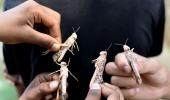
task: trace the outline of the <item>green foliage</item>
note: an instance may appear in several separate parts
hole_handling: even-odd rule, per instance
[[[2,11],[3,5],[4,0],[0,0],[0,11]]]
[[[0,100],[18,100],[18,96],[16,90],[17,89],[6,80],[0,80]]]

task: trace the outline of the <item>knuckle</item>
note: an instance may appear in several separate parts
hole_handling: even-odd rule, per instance
[[[127,65],[127,61],[125,57],[124,53],[120,53],[116,55],[115,59],[115,63],[120,67]]]
[[[118,61],[123,55],[123,53],[118,53],[115,57],[115,61]]]
[[[57,12],[56,15],[60,20],[61,18],[61,14]]]
[[[162,65],[155,59],[151,58],[150,60],[149,58],[149,63],[150,61],[153,65],[154,66],[157,68],[158,68]]]
[[[137,93],[135,89],[130,89],[128,92],[128,98],[132,98],[136,96]]]
[[[45,74],[43,73],[38,75],[37,74],[36,79],[39,80],[40,82],[44,81],[44,78]]]
[[[40,93],[44,93],[44,88],[46,87],[45,84],[40,84],[38,87]]]
[[[42,5],[40,5],[33,0],[29,0],[27,1],[28,3],[26,7],[26,11],[31,13],[35,13],[36,11],[36,13],[42,11],[40,10],[41,6]]]

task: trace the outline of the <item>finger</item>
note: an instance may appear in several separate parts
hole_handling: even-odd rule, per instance
[[[107,62],[105,69],[106,73],[110,75],[123,76],[131,76],[131,74],[130,73],[126,73],[119,69],[117,65],[113,62],[109,62],[108,64]]]
[[[139,88],[132,88],[130,89],[121,89],[121,91],[125,98],[134,98],[139,92]]]
[[[112,76],[111,79],[111,84],[119,87],[124,87],[129,88],[136,87],[139,85],[135,82],[137,81],[132,77],[126,77],[116,76]]]
[[[107,100],[122,100],[120,98],[120,94],[118,92],[114,91],[113,91],[111,95],[108,96]]]
[[[106,99],[111,100],[124,100],[124,98],[120,90],[117,86],[111,85],[107,83],[105,83],[101,85],[102,87],[102,95],[109,98]]]
[[[35,88],[34,93],[38,95],[45,95],[49,94],[53,92],[58,88],[59,82],[57,81],[50,81],[52,82],[46,82],[40,84],[40,86],[39,84],[37,88]]]
[[[59,74],[55,74],[53,75],[52,76],[53,80],[59,80]]]
[[[48,35],[37,31],[32,29],[33,28],[28,27],[28,32],[27,32],[29,36],[30,37],[26,36],[29,38],[24,40],[26,40],[26,42],[30,43],[35,44],[48,49],[52,51],[58,51],[60,48],[60,42],[58,41],[54,38]]]
[[[146,58],[137,54],[133,52],[132,51],[132,56],[137,60],[133,62],[136,66],[140,74],[149,73],[147,74],[153,73],[157,71],[161,68],[160,65],[156,60],[149,58],[146,59]],[[115,61],[116,66],[117,64],[118,69],[119,69],[127,73],[132,73],[131,67],[130,66],[127,61],[125,54],[125,52],[123,53],[119,53],[117,56],[116,54]]]
[[[114,86],[111,86],[106,83],[105,83],[101,85],[102,91],[102,95],[105,97],[107,97],[112,94],[113,91],[117,91],[118,87]]]
[[[101,98],[101,88],[99,84],[93,83],[95,84],[91,84],[93,85],[91,86],[89,91],[87,95],[85,100],[100,100]]]
[[[124,72],[129,73],[131,72],[131,67],[130,67],[127,59],[125,55],[125,53],[120,53],[116,55],[115,58],[115,63],[118,67],[118,68]]]
[[[59,76],[57,74],[51,75],[50,75],[47,73],[42,73],[44,74],[40,74],[35,78],[38,80],[42,83],[43,82],[47,82],[55,80],[58,81],[59,80]]]
[[[58,12],[54,11],[53,10],[48,8],[49,7],[42,6],[44,12],[42,13],[40,13],[42,19],[42,23],[50,29],[50,35],[56,39],[61,43],[61,31],[60,26],[61,16]]]

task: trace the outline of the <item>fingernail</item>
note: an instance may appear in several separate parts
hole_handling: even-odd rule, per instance
[[[51,48],[52,51],[58,51],[60,48],[59,44],[54,43]]]
[[[57,82],[59,81],[52,81],[52,83],[51,81],[49,85],[51,89],[53,89],[57,88],[59,83]]]
[[[131,70],[130,69],[128,65],[124,65],[126,66],[123,66],[124,70],[126,73],[130,73]]]
[[[101,86],[97,83],[95,83],[90,86],[90,90],[100,90],[101,88]]]

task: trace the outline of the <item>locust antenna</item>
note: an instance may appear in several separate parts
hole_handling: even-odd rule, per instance
[[[108,53],[109,48],[110,49],[112,45],[112,42],[106,50]]]
[[[123,46],[123,44],[115,43],[113,44]]]
[[[116,45],[118,45],[123,46],[127,44],[128,40],[128,37],[125,42],[125,44],[113,43]]]
[[[70,63],[70,57],[67,64],[68,67]]]
[[[80,27],[81,26],[79,26],[76,31],[74,28],[73,26],[72,28],[75,33],[77,33],[79,31]]]
[[[128,39],[127,37],[125,44],[126,45],[128,41]]]

